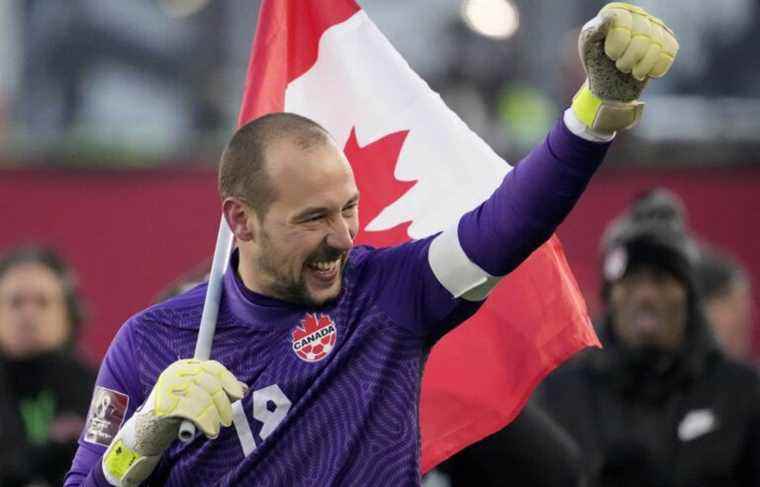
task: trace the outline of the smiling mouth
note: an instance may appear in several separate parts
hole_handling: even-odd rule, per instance
[[[315,262],[309,263],[309,267],[317,271],[328,271],[333,270],[339,266],[342,259],[338,258],[334,260]]]
[[[307,266],[309,268],[320,273],[332,273],[336,271],[339,267],[343,258],[339,258],[331,261],[321,261],[309,263]]]
[[[338,276],[344,260],[344,256],[340,256],[331,260],[321,260],[309,262],[306,266],[309,271],[309,273],[316,282],[314,283],[319,287],[329,287],[334,285],[335,281]]]

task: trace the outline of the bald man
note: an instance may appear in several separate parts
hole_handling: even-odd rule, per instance
[[[420,485],[419,394],[424,363],[434,341],[476,312],[496,283],[548,239],[573,206],[604,157],[615,132],[635,125],[643,106],[636,99],[649,78],[664,75],[672,62],[678,44],[662,22],[636,7],[615,2],[604,8],[581,33],[581,53],[590,79],[545,139],[511,171],[492,195],[447,231],[390,248],[355,247],[360,196],[349,161],[331,136],[315,122],[295,114],[270,114],[248,123],[236,132],[221,157],[219,184],[224,214],[237,242],[224,283],[211,361],[176,360],[192,356],[206,288],[202,285],[134,316],[120,329],[102,365],[88,420],[66,485],[137,485],[144,481],[162,485],[328,485]],[[203,434],[186,444],[175,441],[180,418],[192,421]]]

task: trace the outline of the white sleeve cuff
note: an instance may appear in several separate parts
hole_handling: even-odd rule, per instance
[[[616,133],[608,134],[601,133],[590,128],[580,121],[572,108],[567,108],[564,113],[563,117],[563,121],[566,127],[575,135],[586,140],[593,142],[604,143],[612,141],[615,137]]]
[[[458,224],[445,230],[432,241],[428,251],[428,258],[429,264],[437,280],[451,293],[454,298],[460,298],[470,301],[477,302],[485,300],[491,291],[502,277],[491,275],[479,267],[469,259],[461,246],[458,237]]]

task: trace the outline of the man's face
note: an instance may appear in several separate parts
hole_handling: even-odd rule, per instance
[[[269,147],[266,154],[268,171],[276,190],[276,197],[261,221],[252,214],[254,239],[250,244],[253,267],[252,277],[258,292],[288,301],[310,306],[321,306],[337,297],[341,290],[342,272],[358,228],[358,191],[350,165],[341,151],[331,143],[323,143],[304,151],[284,140]]]
[[[687,318],[687,291],[685,285],[668,271],[645,266],[631,269],[624,277],[612,285],[610,296],[610,304],[613,317],[613,325],[616,333],[628,347],[650,346],[666,350],[678,349],[684,338]]]
[[[5,355],[14,358],[24,358],[55,349],[63,345],[70,333],[70,329],[62,282],[50,269],[43,265],[35,263],[24,263],[11,268],[0,280],[0,347]]]

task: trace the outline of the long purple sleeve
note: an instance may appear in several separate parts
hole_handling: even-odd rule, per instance
[[[460,243],[468,258],[491,275],[502,276],[513,270],[539,246],[548,239],[575,204],[603,159],[610,144],[587,141],[571,133],[562,121],[558,121],[543,143],[532,150],[505,178],[500,186],[488,200],[461,218],[458,229]]]

